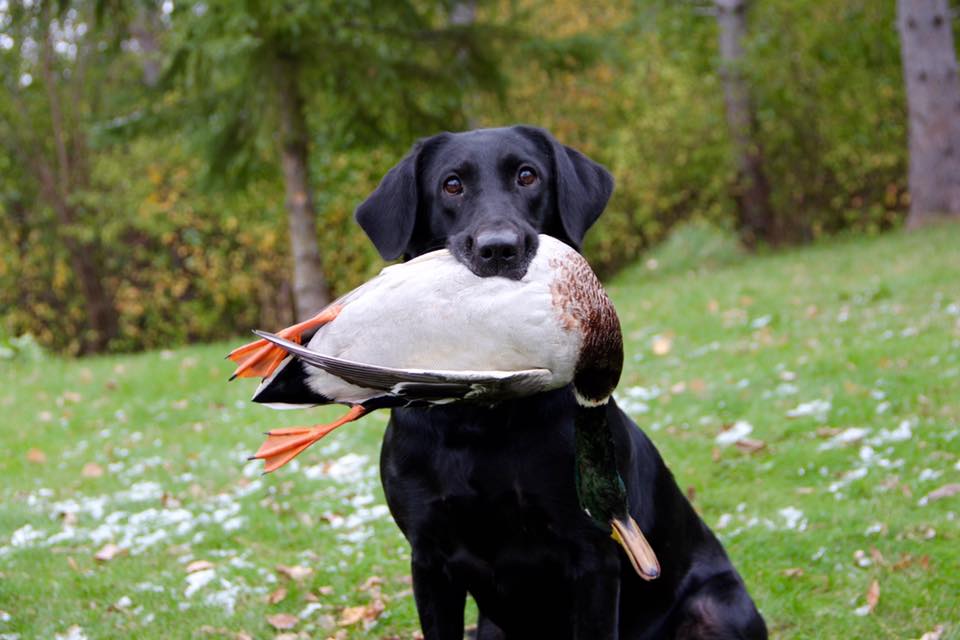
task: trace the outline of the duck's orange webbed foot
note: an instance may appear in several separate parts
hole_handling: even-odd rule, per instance
[[[272,374],[287,355],[283,349],[263,339],[261,339],[236,348],[227,357],[238,365],[230,379],[241,377],[267,377]],[[337,317],[342,309],[340,305],[333,305],[329,306],[312,318],[279,331],[277,335],[292,341],[299,343],[303,333],[322,326],[330,322]]]
[[[264,473],[269,473],[285,465],[307,448],[327,435],[338,427],[362,417],[367,411],[362,405],[355,405],[343,416],[332,423],[310,427],[297,427],[274,429],[267,433],[267,439],[250,459],[261,459],[265,460]]]

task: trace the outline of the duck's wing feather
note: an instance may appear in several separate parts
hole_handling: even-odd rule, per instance
[[[383,391],[407,398],[434,401],[463,399],[481,401],[530,395],[547,389],[552,379],[552,373],[546,369],[531,369],[515,371],[456,371],[394,368],[361,363],[330,356],[313,351],[301,345],[264,331],[253,331],[256,335],[282,348],[307,363],[323,370],[353,385]]]

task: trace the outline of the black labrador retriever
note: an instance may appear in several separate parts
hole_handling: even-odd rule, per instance
[[[381,451],[381,475],[389,508],[412,548],[412,574],[416,604],[426,640],[462,639],[466,594],[472,595],[479,608],[478,639],[528,639],[767,638],[765,624],[718,540],[694,511],[648,437],[611,402],[609,420],[616,432],[619,470],[626,484],[632,513],[659,557],[663,575],[649,583],[639,578],[614,541],[580,509],[574,483],[573,396],[569,387],[489,408],[464,405],[393,410]],[[536,127],[521,126],[433,136],[418,142],[356,211],[356,218],[385,259],[408,258],[445,246],[477,275],[521,278],[537,248],[537,233],[551,234],[576,248],[605,207],[614,185],[606,169]],[[463,335],[463,349],[471,349],[470,335]]]

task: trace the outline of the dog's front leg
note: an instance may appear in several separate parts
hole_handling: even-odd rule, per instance
[[[574,640],[618,640],[620,580],[619,567],[602,566],[582,573],[576,581],[575,588],[574,619]]]
[[[464,610],[466,599],[466,589],[453,583],[440,558],[414,551],[412,562],[412,575],[415,600],[422,630],[425,640],[462,640],[464,631]]]

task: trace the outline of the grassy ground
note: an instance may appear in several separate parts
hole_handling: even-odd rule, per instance
[[[618,395],[662,452],[703,517],[721,536],[773,631],[780,638],[918,638],[943,624],[942,638],[960,638],[960,494],[933,501],[927,494],[960,478],[960,226],[916,234],[833,242],[780,255],[743,259],[721,242],[691,232],[617,278],[610,287],[626,329],[628,362]],[[0,638],[106,638],[271,637],[278,632],[269,620],[301,637],[410,638],[417,626],[408,577],[408,549],[383,507],[375,463],[386,415],[375,415],[339,431],[278,474],[262,478],[245,456],[259,445],[263,428],[330,418],[332,411],[278,413],[246,403],[252,388],[246,380],[226,385],[225,344],[138,355],[67,362],[52,358],[1,363],[0,463]]]

